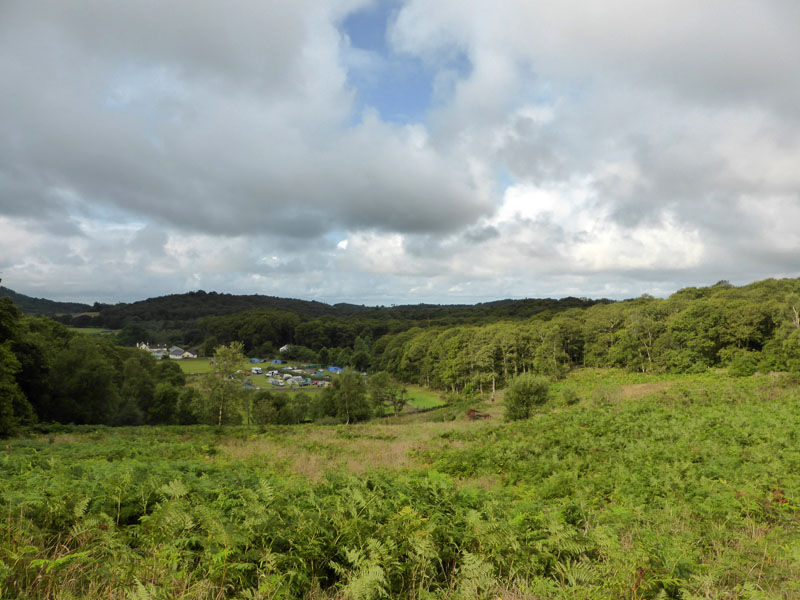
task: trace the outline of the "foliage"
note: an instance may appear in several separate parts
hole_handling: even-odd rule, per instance
[[[505,393],[505,419],[510,420],[517,420],[531,418],[534,408],[547,402],[549,395],[549,383],[545,378],[529,374],[524,374],[514,378]]]
[[[286,428],[266,425],[263,435],[235,427],[222,434],[212,427],[106,428],[92,426],[52,429],[48,438],[8,440],[0,457],[0,519],[9,525],[0,539],[0,595],[4,598],[177,598],[280,598],[517,599],[796,598],[800,592],[800,563],[797,559],[800,446],[796,440],[797,379],[787,375],[730,378],[723,374],[679,377],[587,369],[551,386],[589,399],[598,387],[607,391],[605,403],[583,401],[514,422],[474,422]],[[310,479],[268,452],[242,453],[247,444],[269,444],[284,456],[301,445],[315,457],[345,446],[361,454],[366,441],[411,448],[410,464],[396,470],[374,469],[356,475],[340,469]],[[432,427],[430,442],[419,442],[419,427]]]
[[[309,395],[303,392],[297,393],[259,391],[250,395],[253,406],[253,422],[262,427],[269,425],[294,425],[304,422],[309,415],[311,402]]]
[[[288,342],[300,358],[387,373],[404,386],[417,385],[477,399],[495,397],[519,374],[532,373],[559,381],[578,367],[615,367],[646,374],[699,373],[726,367],[730,376],[750,376],[756,372],[800,372],[800,280],[767,280],[741,287],[719,284],[704,288],[686,288],[663,300],[647,296],[622,302],[595,302],[576,299],[508,301],[471,306],[366,307],[350,305],[328,305],[255,296],[237,297],[201,292],[165,297],[118,307],[94,306],[94,311],[119,322],[121,341],[131,342],[145,334],[164,340],[188,340],[198,347],[242,342],[244,352],[261,357]],[[179,390],[186,384],[171,361],[163,361],[166,371],[137,351],[116,346],[110,338],[78,336],[46,318],[23,315],[6,299],[0,305],[0,344],[4,344],[4,432],[32,420],[114,425],[173,422],[178,418],[167,410],[153,410],[157,386],[164,381]],[[250,422],[249,399],[239,400],[241,389],[207,379],[202,400],[194,396],[191,410],[183,402],[181,418],[220,423],[220,408],[229,396],[235,406],[222,420]],[[310,416],[338,419],[342,416],[333,407],[333,391],[324,399],[313,399]],[[174,394],[164,388],[158,398],[171,407]],[[207,369],[211,366],[204,360],[182,366]]]
[[[739,288],[728,285],[682,289],[666,299],[645,297],[618,303],[602,303],[552,314],[542,313],[523,321],[499,321],[472,325],[417,327],[385,335],[372,345],[372,368],[386,371],[403,381],[461,393],[468,389],[477,389],[480,395],[504,386],[520,373],[532,372],[555,379],[580,366],[619,367],[644,373],[700,373],[712,368],[729,366],[733,362],[732,374],[752,374],[756,369],[765,371],[800,370],[800,329],[798,325],[800,280],[767,280]]]
[[[0,298],[8,298],[18,307],[27,314],[44,315],[52,315],[78,313],[88,312],[91,308],[89,305],[79,303],[57,302],[41,298],[34,298],[13,291],[3,286],[0,286]]]
[[[759,362],[759,354],[755,352],[746,350],[737,350],[733,355],[728,366],[728,372],[730,375],[740,377],[753,375],[757,371]]]
[[[394,382],[389,374],[385,372],[378,372],[369,377],[368,388],[370,396],[378,416],[382,416],[386,408],[390,409],[397,417],[404,407],[408,400],[407,390]]]
[[[353,423],[368,419],[371,414],[370,406],[367,399],[367,390],[364,378],[361,374],[350,369],[346,369],[333,380],[332,385],[327,387],[315,398],[313,412],[315,418],[331,417],[342,423]]]
[[[241,370],[245,363],[246,359],[242,342],[232,342],[227,345],[221,345],[215,349],[214,358],[215,371],[204,376],[203,384],[208,394],[205,399],[207,404],[202,411],[206,416],[204,421],[208,423],[213,416],[218,427],[235,419],[236,411],[236,401],[241,398]]]
[[[564,386],[561,391],[561,399],[564,404],[569,405],[574,405],[580,401],[580,397],[577,391],[574,387],[570,386]]]
[[[301,362],[314,363],[317,359],[317,355],[311,348],[296,344],[292,344],[284,354],[284,357],[288,360]]]
[[[32,420],[32,409],[25,396],[22,392],[15,378],[21,367],[19,362],[10,349],[10,341],[0,345],[0,437],[6,437],[15,432],[18,425],[23,422]]]

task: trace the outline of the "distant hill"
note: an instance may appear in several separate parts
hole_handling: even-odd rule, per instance
[[[90,311],[93,308],[88,304],[52,301],[48,299],[31,297],[14,291],[0,285],[0,297],[9,297],[19,309],[28,314],[47,315],[77,314]]]
[[[107,326],[117,327],[129,321],[191,321],[207,316],[221,316],[256,309],[278,310],[296,313],[311,318],[336,314],[336,310],[330,305],[320,302],[283,298],[261,295],[237,295],[213,292],[201,291],[168,295],[130,303],[122,303],[113,305],[96,303],[92,310],[100,314],[100,320]]]
[[[236,295],[223,293],[199,291],[156,297],[130,303],[107,304],[99,303],[94,304],[66,303],[29,297],[0,286],[0,296],[8,295],[23,312],[56,316],[64,323],[82,327],[95,326],[119,329],[130,323],[141,323],[153,328],[159,323],[172,323],[171,328],[184,328],[204,317],[223,316],[255,310],[281,311],[296,314],[305,320],[351,318],[384,321],[411,321],[431,324],[448,324],[505,318],[526,318],[546,312],[558,312],[572,308],[586,308],[594,304],[610,301],[581,298],[500,300],[472,305],[460,304],[427,304],[387,306],[369,306],[341,303],[330,305],[322,302],[260,295]]]
[[[471,305],[463,304],[427,304],[368,307],[349,304],[337,304],[333,307],[336,311],[336,316],[354,316],[373,319],[423,320],[456,319],[464,319],[469,320],[486,318],[490,319],[507,318],[526,318],[549,311],[558,312],[573,308],[587,308],[595,304],[612,302],[606,299],[596,300],[581,298],[568,297],[560,299],[543,298],[539,299],[506,299]]]

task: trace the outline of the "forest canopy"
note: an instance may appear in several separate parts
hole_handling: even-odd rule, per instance
[[[773,371],[800,372],[800,279],[768,280],[738,288],[724,282],[703,288],[686,288],[663,300],[649,296],[618,302],[570,299],[446,307],[347,308],[342,314],[313,315],[274,308],[259,308],[220,315],[210,314],[189,322],[131,321],[113,338],[88,337],[74,332],[49,318],[23,314],[8,297],[0,299],[0,414],[6,433],[17,424],[39,420],[81,423],[131,424],[191,421],[189,405],[198,403],[196,388],[184,388],[184,375],[174,362],[154,360],[151,356],[130,346],[151,336],[173,335],[208,357],[222,346],[240,342],[244,356],[278,356],[278,348],[289,345],[285,356],[301,362],[352,366],[360,372],[384,372],[399,382],[418,384],[455,393],[490,394],[524,373],[558,380],[576,367],[613,367],[642,372],[695,373],[722,367],[733,377]],[[348,412],[328,411],[337,418],[354,419]]]

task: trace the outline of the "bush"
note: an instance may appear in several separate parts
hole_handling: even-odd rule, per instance
[[[728,373],[732,376],[741,377],[753,375],[758,370],[758,361],[759,357],[758,353],[750,351],[741,350],[735,354],[728,367]]]
[[[561,394],[563,403],[569,406],[579,403],[580,399],[578,392],[572,387],[564,387]]]
[[[544,378],[528,374],[523,374],[514,379],[505,393],[505,420],[515,420],[526,419],[530,417],[534,407],[545,403],[549,396],[549,382]]]

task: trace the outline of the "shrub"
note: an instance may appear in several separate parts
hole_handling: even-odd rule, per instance
[[[756,352],[741,350],[735,354],[728,367],[728,371],[729,375],[739,377],[749,376],[754,374],[758,367],[758,361],[759,357]]]
[[[580,397],[578,393],[574,387],[564,387],[561,394],[564,404],[570,406],[576,404],[580,401]]]
[[[548,400],[549,392],[549,382],[544,378],[528,374],[523,374],[514,379],[505,393],[505,420],[515,420],[526,419],[530,417],[535,406],[542,405]]]

